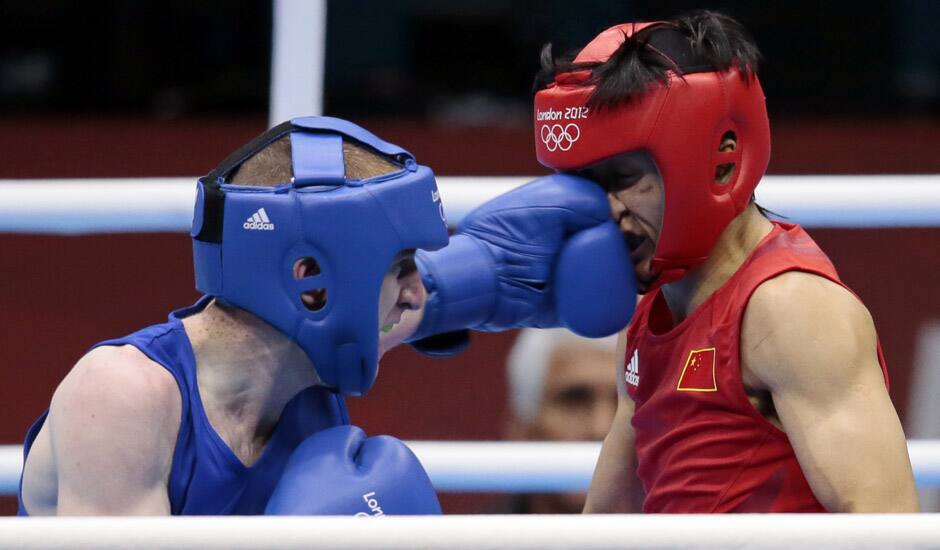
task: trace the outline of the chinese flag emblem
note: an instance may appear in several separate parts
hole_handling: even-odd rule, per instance
[[[717,392],[717,387],[715,371],[715,347],[706,349],[694,350],[690,352],[679,379],[677,391],[710,392]]]

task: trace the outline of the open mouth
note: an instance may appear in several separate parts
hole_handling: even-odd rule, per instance
[[[625,234],[624,236],[629,252],[631,260],[635,266],[647,256],[647,245],[650,241],[646,237],[630,234]]]
[[[401,322],[402,316],[402,311],[396,307],[386,318],[384,322],[380,327],[380,331],[384,334],[390,332],[397,324]]]
[[[650,288],[651,284],[654,279],[649,272],[649,263],[653,254],[654,244],[648,237],[632,234],[624,234],[624,238],[628,247],[631,261],[634,267],[634,271],[636,278],[637,290],[639,294],[643,294]]]

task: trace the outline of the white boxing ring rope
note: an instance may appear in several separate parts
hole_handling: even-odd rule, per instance
[[[600,443],[588,442],[483,442],[461,441],[410,441],[409,445],[426,469],[436,489],[443,492],[482,492],[523,493],[583,491],[588,487],[600,449]],[[922,489],[940,487],[940,440],[910,440],[908,446],[917,486]],[[16,495],[22,465],[22,447],[18,445],[0,446],[0,495]]]
[[[191,224],[195,177],[178,178],[145,178],[46,180],[0,180],[0,232],[55,234],[75,234],[129,232],[187,232]],[[940,227],[940,175],[772,176],[765,177],[757,191],[758,203],[808,227]],[[532,179],[528,177],[439,177],[438,181],[447,217],[452,225],[458,223],[474,206]]]
[[[409,549],[421,548],[474,549],[531,549],[574,548],[587,550],[613,548],[660,549],[672,548],[725,549],[759,548],[792,550],[797,548],[856,549],[937,548],[940,543],[940,518],[935,514],[863,515],[786,514],[770,515],[524,515],[362,518],[348,517],[208,517],[130,518],[0,518],[0,547],[24,550],[89,548],[123,550],[127,548],[233,550],[253,548],[361,550],[365,548]]]

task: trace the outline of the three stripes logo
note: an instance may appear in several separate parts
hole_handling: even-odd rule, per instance
[[[638,350],[635,350],[633,355],[626,367],[625,376],[625,380],[629,385],[638,386],[639,380]]]
[[[271,222],[266,213],[264,208],[262,207],[245,221],[243,224],[243,228],[249,230],[256,230],[271,231],[275,230],[275,224]]]

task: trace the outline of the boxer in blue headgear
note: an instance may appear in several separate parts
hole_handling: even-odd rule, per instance
[[[398,251],[409,249],[435,250],[448,244],[447,228],[434,176],[429,168],[417,164],[411,154],[346,121],[327,117],[295,119],[276,127],[233,154],[214,171],[199,181],[193,229],[196,288],[222,301],[257,315],[298,343],[314,363],[321,382],[344,393],[361,395],[370,388],[377,374],[378,342],[375,315],[383,276]],[[231,185],[227,179],[245,160],[284,135],[290,135],[293,175],[290,182],[266,188]],[[398,161],[399,170],[376,178],[347,180],[343,161],[343,135]],[[306,261],[317,271],[298,278],[296,267]],[[325,299],[304,303],[304,293],[317,293]]]
[[[403,150],[348,122],[324,117],[296,119],[278,126],[241,148],[199,182],[192,233],[197,287],[207,294],[196,305],[172,313],[169,321],[93,347],[60,384],[49,410],[28,430],[20,495],[20,515],[227,514],[338,514],[371,515],[440,513],[440,508],[427,475],[408,447],[387,436],[367,438],[361,429],[349,425],[342,394],[365,394],[375,379],[380,352],[394,344],[394,328],[404,311],[422,307],[426,296],[413,261],[414,248],[437,249],[448,243],[447,231],[433,174]]]

